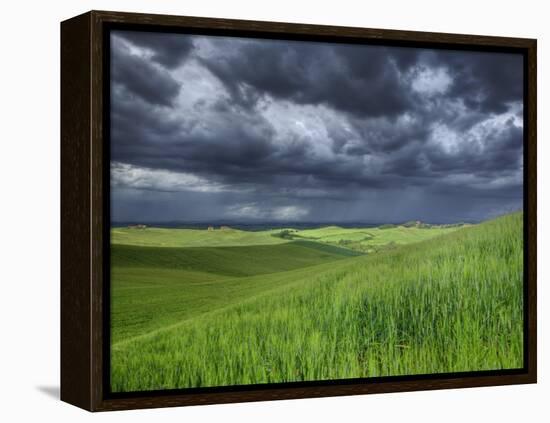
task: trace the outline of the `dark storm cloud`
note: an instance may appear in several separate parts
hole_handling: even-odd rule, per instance
[[[146,101],[152,105],[170,106],[179,93],[180,84],[165,70],[157,66],[137,55],[132,53],[128,47],[119,42],[112,42],[111,65],[112,81],[116,84],[122,86],[130,93]]]
[[[522,61],[519,55],[399,48],[140,33],[120,32],[112,38],[111,153],[118,180],[114,181],[120,200],[114,202],[119,214],[128,215],[147,209],[142,204],[152,200],[163,204],[162,219],[230,217],[260,219],[295,219],[362,220],[390,218],[390,209],[394,219],[424,218],[436,221],[483,218],[521,205],[523,144],[522,109]]]
[[[436,54],[436,62],[443,63],[449,66],[456,78],[449,95],[462,98],[467,107],[487,113],[502,113],[506,111],[509,102],[522,100],[523,92],[523,59],[521,55],[498,53],[489,54],[479,52],[459,53],[442,51]]]
[[[274,130],[261,119],[246,118],[242,120],[232,119],[231,115],[217,114],[215,122],[207,127],[197,127],[197,118],[186,119],[184,115],[172,118],[163,110],[151,109],[146,102],[136,100],[124,90],[112,90],[113,104],[111,112],[111,133],[116,142],[112,142],[111,152],[113,161],[122,162],[144,167],[177,171],[190,171],[231,176],[234,173],[236,178],[241,174],[246,175],[257,170],[265,159],[272,154],[271,138]]]
[[[169,69],[174,69],[184,62],[193,47],[192,39],[188,37],[183,37],[178,34],[172,34],[145,32],[129,31],[115,31],[116,36],[125,40],[136,46],[142,47],[151,52],[151,60]]]
[[[488,145],[482,155],[470,146],[465,146],[453,155],[449,155],[442,151],[437,149],[433,149],[426,152],[430,167],[433,172],[442,173],[465,173],[485,175],[495,175],[517,169],[519,164],[519,159],[522,158],[523,136],[523,130],[509,123],[507,127],[497,135],[493,134],[487,135],[486,141]]]
[[[394,115],[403,111],[409,104],[409,98],[398,74],[400,68],[407,68],[413,61],[410,50],[389,54],[385,48],[366,46],[315,44],[309,43],[289,43],[285,41],[272,41],[268,43],[254,42],[246,42],[234,43],[223,57],[207,57],[202,59],[203,64],[224,83],[238,102],[245,106],[253,106],[264,94],[302,104],[316,104],[323,103],[335,108],[361,116]],[[364,101],[369,98],[377,101]],[[342,78],[343,71],[347,77]]]

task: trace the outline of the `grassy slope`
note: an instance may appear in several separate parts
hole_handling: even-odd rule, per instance
[[[348,250],[315,243],[301,241],[269,246],[197,248],[164,248],[112,245],[112,342],[116,343],[193,316],[238,302],[260,293],[292,283],[303,272],[295,272],[287,276],[287,271],[339,260],[356,254]],[[308,272],[324,271],[330,268],[325,266]]]
[[[392,243],[403,245],[425,240],[456,231],[458,227],[445,228],[441,227],[423,228],[418,228],[414,227],[408,228],[401,226],[386,229],[374,228],[344,228],[336,226],[331,226],[322,228],[298,231],[295,234],[300,237],[326,243],[337,244],[341,241],[347,241],[358,244],[351,244],[350,247],[367,251],[374,247],[386,245]]]
[[[182,323],[112,346],[112,389],[116,391],[326,379],[509,368],[521,367],[522,361],[522,214],[514,214],[473,227],[463,229],[439,238],[375,255],[349,258],[326,265],[322,269],[306,268],[287,272],[283,277],[289,284],[280,289],[252,297],[237,304],[186,320]]]
[[[258,245],[271,245],[284,243],[289,241],[271,235],[274,231],[245,231],[234,229],[208,231],[204,229],[182,229],[160,228],[134,229],[124,228],[113,228],[111,231],[111,242],[115,244],[135,245],[140,246],[175,247],[204,247],[227,246]]]
[[[246,276],[285,271],[329,261],[347,256],[357,255],[355,253],[345,249],[308,242],[294,242],[276,245],[230,247],[165,248],[151,247],[143,247],[120,245],[112,245],[111,250],[112,263],[114,267],[139,267],[169,269],[178,269],[211,273],[228,276]]]

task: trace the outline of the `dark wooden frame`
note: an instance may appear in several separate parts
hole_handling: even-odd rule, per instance
[[[527,39],[387,30],[158,15],[92,11],[61,23],[61,400],[88,410],[95,411],[315,397],[531,383],[536,383],[536,108],[536,40]],[[109,164],[105,160],[104,141],[106,122],[103,69],[106,63],[104,32],[110,25],[140,28],[166,28],[204,33],[244,34],[248,36],[370,43],[497,51],[516,51],[524,54],[524,149],[525,161],[524,174],[525,246],[525,367],[516,371],[431,375],[344,381],[324,383],[253,386],[238,390],[225,389],[212,391],[147,393],[139,395],[108,395],[104,376],[108,363],[104,324],[108,291],[104,288],[105,270],[105,211],[108,207],[107,187]]]

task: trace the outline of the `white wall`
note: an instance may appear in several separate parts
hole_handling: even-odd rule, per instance
[[[0,343],[0,415],[5,422],[49,420],[75,422],[93,419],[112,422],[179,421],[262,421],[285,422],[311,418],[320,421],[358,421],[487,422],[549,421],[549,368],[544,356],[548,351],[548,338],[541,333],[549,317],[546,279],[549,275],[549,229],[544,219],[549,217],[550,149],[546,143],[549,87],[548,81],[550,27],[544,1],[498,1],[464,0],[451,2],[418,0],[376,1],[339,0],[331,2],[287,0],[267,1],[216,1],[120,0],[48,2],[15,0],[2,3],[0,96],[2,103],[0,177],[2,194],[0,244],[3,253],[0,269],[0,311],[3,337]],[[110,413],[93,415],[53,399],[58,387],[59,357],[59,21],[91,9],[115,10],[355,26],[527,37],[539,39],[539,382],[535,385],[333,398]]]

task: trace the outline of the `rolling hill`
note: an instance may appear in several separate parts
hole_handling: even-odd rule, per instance
[[[112,245],[112,346],[111,385],[115,392],[260,383],[519,368],[523,361],[522,299],[523,263],[523,213],[516,213],[477,225],[440,233],[428,240],[402,245],[374,254],[358,255],[318,240],[342,235],[341,228],[305,233],[298,239],[265,246],[178,248]],[[394,229],[378,229],[385,233]]]

